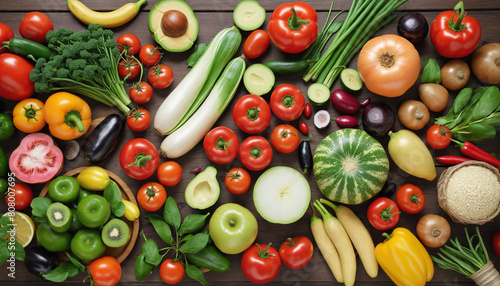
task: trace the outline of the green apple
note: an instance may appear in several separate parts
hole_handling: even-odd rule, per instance
[[[254,215],[246,208],[238,204],[232,203],[227,203],[218,207],[213,214],[209,223],[209,233],[216,247],[225,254],[237,254],[242,252],[252,245],[256,238],[258,231],[258,224]]]

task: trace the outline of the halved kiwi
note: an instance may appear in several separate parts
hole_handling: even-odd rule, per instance
[[[49,224],[54,231],[61,233],[68,231],[72,224],[72,218],[73,214],[69,207],[59,202],[55,202],[50,205],[47,210],[47,216]]]
[[[106,223],[102,230],[101,236],[103,241],[106,246],[111,247],[119,247],[123,246],[127,243],[130,238],[130,231],[128,226],[123,220],[115,218],[116,219],[112,219],[107,223]]]

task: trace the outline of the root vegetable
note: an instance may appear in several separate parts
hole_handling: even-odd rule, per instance
[[[415,100],[407,100],[401,104],[398,111],[398,115],[399,119],[404,126],[412,130],[419,130],[423,128],[428,122],[430,118],[430,114],[428,109],[426,105],[422,102]]]
[[[438,215],[432,214],[426,214],[419,220],[416,228],[418,236],[422,243],[428,247],[435,248],[443,246],[448,240],[450,236],[451,232],[450,226],[447,220],[443,217]]]

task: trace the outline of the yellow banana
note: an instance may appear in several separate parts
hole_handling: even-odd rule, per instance
[[[138,2],[126,4],[119,8],[113,11],[107,12],[99,12],[92,10],[85,5],[81,2],[77,0],[67,0],[68,7],[72,14],[78,19],[87,25],[93,23],[100,24],[104,28],[111,28],[120,26],[126,23],[132,19],[137,15],[139,11],[141,6],[146,3],[146,0],[139,0]]]

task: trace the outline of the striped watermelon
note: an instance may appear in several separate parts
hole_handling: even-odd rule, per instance
[[[327,136],[321,141],[316,150],[313,159],[314,173],[317,184],[322,193],[331,200],[347,204],[359,204],[368,200],[380,191],[384,184],[387,178],[389,169],[389,161],[384,149],[380,143],[363,130],[345,128],[347,129],[341,129]]]

